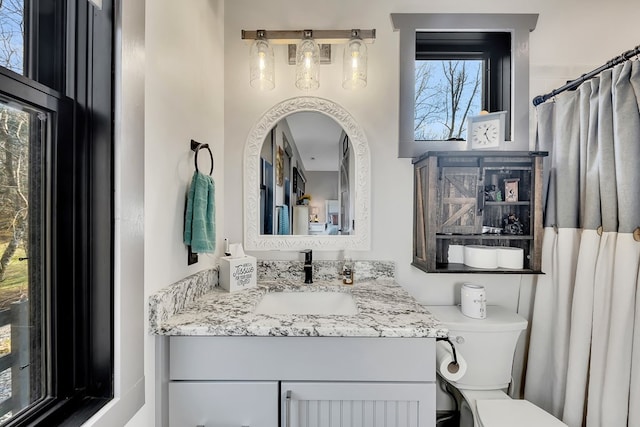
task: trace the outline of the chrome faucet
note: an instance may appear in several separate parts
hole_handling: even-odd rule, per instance
[[[301,252],[305,254],[304,266],[304,270],[305,278],[304,282],[305,284],[309,284],[313,283],[312,276],[313,271],[312,260],[312,249],[308,249]]]

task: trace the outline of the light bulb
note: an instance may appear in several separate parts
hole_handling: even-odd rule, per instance
[[[262,90],[272,90],[275,86],[275,66],[273,50],[263,34],[259,34],[259,37],[252,43],[250,50],[250,85],[255,88]]]
[[[320,52],[317,43],[309,36],[307,36],[298,43],[296,50],[296,87],[303,90],[308,90],[317,89],[319,86],[319,74]]]
[[[266,67],[266,63],[265,58],[266,56],[264,52],[259,52],[259,68],[261,72],[265,72],[264,71]]]
[[[354,34],[345,47],[343,58],[343,87],[346,89],[353,89],[365,87],[367,83],[367,49],[363,40],[361,40],[355,31]]]

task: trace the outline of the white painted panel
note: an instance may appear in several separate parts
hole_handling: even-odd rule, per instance
[[[329,425],[338,426],[342,427],[344,425],[341,417],[343,413],[341,409],[343,402],[337,400],[333,400],[328,402],[329,406],[329,416],[328,414],[329,421]]]
[[[385,403],[384,414],[385,426],[398,425],[397,413],[398,405],[399,401],[387,401]]]
[[[363,424],[367,426],[374,426],[375,422],[375,401],[364,401],[363,404],[364,404],[364,408],[363,413],[364,417]]]
[[[169,427],[194,427],[200,425],[211,427],[247,426],[256,427],[278,427],[278,382],[172,382],[169,386]]]
[[[318,383],[282,382],[281,387],[283,421],[290,415],[291,427],[435,427],[435,386],[431,383]],[[290,414],[288,415],[285,396],[289,390],[291,394]]]
[[[250,380],[363,381],[435,381],[435,340],[428,338],[385,338],[305,337],[170,337],[170,379],[175,380]],[[322,399],[333,400],[337,399],[330,396]]]

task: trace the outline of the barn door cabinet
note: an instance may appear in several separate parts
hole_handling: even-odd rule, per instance
[[[471,151],[447,152],[434,150],[414,159],[414,228],[413,265],[427,272],[478,273],[541,273],[542,218],[542,163],[547,152]],[[469,267],[460,258],[466,245],[476,245],[521,248],[523,253],[522,268],[493,268],[489,269]]]

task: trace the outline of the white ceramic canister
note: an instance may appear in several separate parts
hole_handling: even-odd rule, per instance
[[[484,286],[470,283],[464,283],[461,288],[461,310],[464,315],[471,318],[480,319],[486,319],[486,295]]]

